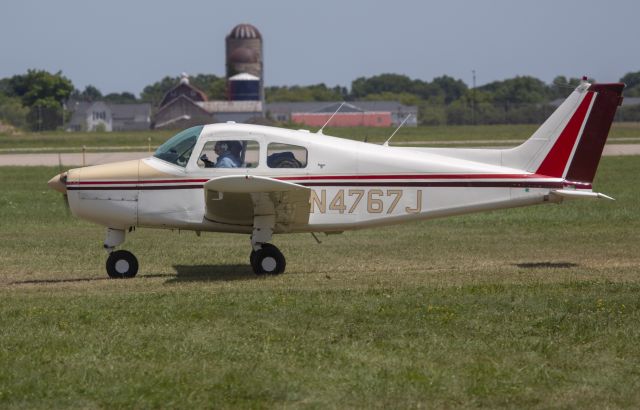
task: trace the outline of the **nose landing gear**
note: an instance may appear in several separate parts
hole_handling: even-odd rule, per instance
[[[131,252],[124,250],[119,250],[110,253],[106,263],[106,269],[110,278],[133,278],[137,274],[138,268],[138,262],[136,257]]]
[[[123,243],[125,239],[125,230],[109,228],[108,227],[104,244],[104,247],[109,253],[106,263],[106,270],[110,278],[134,278],[138,271],[138,260],[131,252],[124,250],[113,251],[115,247]]]

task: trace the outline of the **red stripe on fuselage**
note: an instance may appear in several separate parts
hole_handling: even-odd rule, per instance
[[[419,175],[345,175],[323,176],[297,176],[277,177],[273,179],[294,182],[310,187],[363,186],[416,187],[501,187],[542,188],[561,188],[567,186],[573,186],[580,189],[591,189],[591,184],[578,183],[553,179],[537,174],[429,174]],[[137,189],[144,190],[201,189],[208,179],[178,179],[174,180],[116,181],[76,181],[68,184],[70,190],[128,190]],[[541,181],[535,181],[531,179],[538,179]],[[155,184],[168,184],[166,185],[153,185]]]
[[[137,181],[133,180],[121,181],[68,181],[66,185],[114,185],[119,184],[128,185],[132,184],[163,183],[175,183],[179,184],[184,183],[203,183],[208,181],[210,179],[174,179],[170,180],[155,180]]]
[[[315,175],[311,176],[275,177],[275,179],[286,181],[299,181],[322,180],[360,180],[364,179],[371,180],[389,180],[406,179],[410,180],[419,179],[523,179],[538,178],[545,179],[549,176],[534,174],[411,174],[407,175],[401,174],[393,175],[344,175],[322,176]]]

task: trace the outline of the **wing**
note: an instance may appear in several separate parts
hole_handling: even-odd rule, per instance
[[[205,217],[211,221],[230,224],[252,226],[256,217],[263,216],[271,216],[275,218],[273,229],[277,232],[286,232],[291,230],[295,227],[308,224],[310,209],[310,188],[292,183],[265,177],[242,175],[235,175],[216,178],[210,180],[204,184],[206,211]]]

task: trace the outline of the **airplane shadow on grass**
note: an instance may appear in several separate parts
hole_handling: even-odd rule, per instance
[[[246,280],[258,279],[260,276],[255,275],[252,269],[249,265],[241,265],[175,265],[172,267],[176,270],[176,275],[166,281],[166,283],[187,282],[225,281]]]
[[[143,273],[130,280],[141,280],[159,278],[167,278],[165,283],[198,282],[205,282],[247,280],[258,279],[260,276],[255,275],[249,265],[174,265],[175,274],[169,273]],[[40,279],[17,281],[9,283],[13,285],[42,284],[85,283],[108,281],[122,279],[112,279],[106,276],[102,277],[78,278],[50,279]]]
[[[51,284],[74,283],[93,282],[97,282],[113,280],[122,280],[120,279],[112,279],[106,276],[102,277],[78,278],[52,279],[39,279],[18,281],[10,282],[9,285],[39,284]],[[175,274],[144,274],[137,277],[137,279],[145,279],[165,277],[175,277]]]
[[[569,262],[550,262],[529,262],[513,264],[515,266],[522,269],[541,269],[545,268],[558,269],[568,269],[579,266],[578,264]]]

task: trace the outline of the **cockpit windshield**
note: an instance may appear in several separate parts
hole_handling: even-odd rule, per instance
[[[185,167],[191,155],[198,138],[204,126],[202,125],[186,129],[175,135],[159,147],[157,149],[154,154],[155,157],[160,159],[182,167]]]

